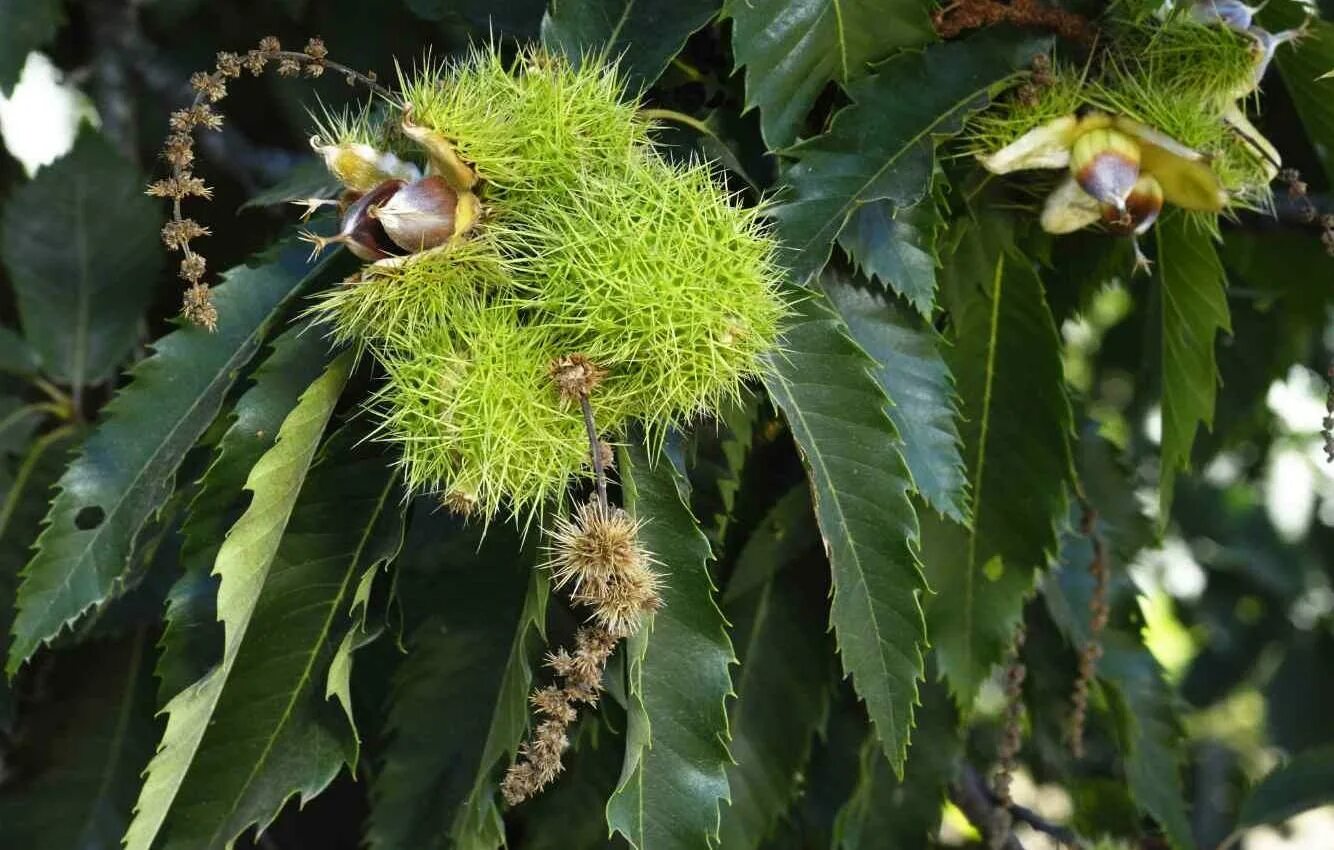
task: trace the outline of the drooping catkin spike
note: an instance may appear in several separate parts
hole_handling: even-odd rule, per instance
[[[310,39],[301,53],[283,51],[277,37],[265,37],[243,58],[236,53],[218,52],[213,71],[198,71],[190,76],[190,85],[196,93],[191,104],[172,113],[169,122],[171,132],[164,144],[162,156],[171,168],[171,176],[150,183],[147,192],[150,196],[171,199],[173,216],[162,229],[163,240],[169,248],[183,254],[178,275],[189,284],[183,296],[182,315],[186,320],[211,332],[216,330],[218,315],[209,287],[203,280],[207,260],[192,247],[193,240],[209,235],[208,229],[182,215],[182,203],[188,196],[211,200],[213,190],[190,171],[194,158],[194,132],[198,130],[219,131],[224,119],[210,106],[226,98],[228,81],[238,78],[244,68],[257,76],[272,62],[278,61],[280,74],[294,75],[304,70],[308,78],[320,77],[327,67],[346,74],[349,83],[362,83],[381,94],[389,94],[376,82],[374,74],[363,74],[328,60],[326,47],[319,37]]]
[[[1013,772],[1017,764],[1017,757],[1022,745],[1022,718],[1023,712],[1022,687],[1026,674],[1026,667],[1022,660],[1022,651],[1026,638],[1026,631],[1022,621],[1016,629],[1009,661],[1004,674],[1005,700],[1005,722],[997,757],[998,767],[994,782],[996,801],[993,824],[988,836],[989,850],[1000,850],[1004,845],[1012,827],[1012,815],[1009,808],[1012,803],[1011,786]]]
[[[1108,578],[1108,566],[1105,542],[1097,529],[1097,512],[1085,501],[1081,521],[1081,531],[1090,541],[1093,553],[1088,569],[1094,580],[1094,587],[1089,602],[1089,638],[1080,650],[1077,675],[1072,694],[1072,708],[1068,731],[1070,749],[1075,758],[1082,758],[1085,752],[1084,739],[1088,708],[1088,697],[1096,671],[1096,666],[1102,655],[1101,635],[1108,621],[1109,611],[1107,598]]]

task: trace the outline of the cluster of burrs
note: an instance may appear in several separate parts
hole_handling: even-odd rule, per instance
[[[1069,174],[1046,199],[1040,221],[1045,231],[1063,235],[1098,223],[1114,234],[1133,238],[1138,269],[1147,268],[1148,262],[1135,239],[1153,225],[1167,202],[1192,212],[1219,213],[1230,203],[1229,193],[1211,164],[1210,157],[1131,117],[1096,110],[1078,114],[1063,115],[1035,128],[1000,149],[980,157],[983,167],[996,174],[1032,169],[1065,169]],[[1254,24],[1255,9],[1234,0],[1203,0],[1190,9],[1196,23],[1224,25],[1254,40],[1250,75],[1227,94],[1219,119],[1256,155],[1270,180],[1280,173],[1280,155],[1248,120],[1238,103],[1254,92],[1280,45],[1300,38],[1306,26],[1273,34]]]

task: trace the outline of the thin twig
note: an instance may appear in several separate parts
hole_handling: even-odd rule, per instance
[[[607,488],[607,482],[600,443],[590,400],[587,394],[580,394],[580,403],[589,443],[589,448],[595,475],[598,497],[600,505],[605,511],[609,506]]]

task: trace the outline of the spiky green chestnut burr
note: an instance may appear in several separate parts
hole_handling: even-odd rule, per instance
[[[389,377],[374,406],[381,419],[380,433],[400,447],[408,481],[417,490],[439,493],[454,504],[473,504],[478,513],[489,517],[506,507],[519,516],[531,515],[559,494],[571,478],[591,475],[584,424],[579,408],[561,400],[550,374],[551,364],[568,352],[557,335],[545,326],[523,323],[517,307],[485,303],[476,298],[455,304],[448,321],[415,338],[410,349],[394,349],[381,357]],[[628,410],[615,378],[600,385],[596,401],[599,423],[609,430],[622,427]]]
[[[527,253],[515,266],[534,283],[520,300],[580,351],[622,380],[637,415],[653,428],[713,412],[724,399],[737,393],[744,379],[759,374],[761,356],[774,347],[785,308],[777,293],[773,243],[761,224],[758,211],[732,205],[704,164],[674,165],[646,151],[618,174],[581,174],[571,181],[569,195],[525,206],[522,214],[498,223]]]
[[[564,183],[572,176],[588,169],[619,168],[631,154],[649,145],[648,123],[639,116],[636,105],[625,97],[624,82],[614,67],[591,56],[576,69],[565,59],[537,50],[526,51],[511,65],[491,49],[475,49],[461,60],[427,67],[401,79],[408,123],[436,132],[452,143],[459,156],[474,168],[491,195],[504,194],[514,203],[514,193],[533,193],[548,197],[569,191]]]

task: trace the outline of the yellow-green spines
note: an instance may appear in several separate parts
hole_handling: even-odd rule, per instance
[[[558,494],[572,476],[589,476],[588,446],[579,407],[560,400],[549,373],[551,363],[566,350],[547,327],[523,323],[516,307],[485,305],[476,300],[456,307],[447,326],[439,326],[415,339],[411,349],[392,352],[382,358],[389,377],[374,408],[382,418],[381,434],[399,446],[408,479],[418,490],[436,492],[450,500],[473,504],[481,515],[492,516],[506,506],[517,515],[529,515]],[[597,407],[599,419],[614,427],[624,421],[625,409],[613,379],[600,388]]]
[[[321,294],[309,313],[326,326],[335,342],[367,345],[375,349],[411,348],[417,338],[449,324],[460,303],[472,301],[478,295],[506,292],[515,283],[494,239],[483,233],[474,238],[452,242],[437,249],[405,258],[395,263],[366,266],[356,277]]]
[[[425,68],[421,73],[403,79],[403,97],[413,123],[431,128],[445,136],[485,182],[490,195],[528,191],[544,192],[559,191],[559,184],[573,174],[592,168],[619,167],[633,151],[648,144],[648,123],[639,117],[636,105],[626,99],[623,82],[614,67],[590,57],[576,69],[567,60],[541,51],[526,51],[511,65],[491,50],[475,50],[461,61]]]
[[[557,198],[511,223],[514,241],[533,250],[519,265],[534,283],[522,300],[576,349],[613,374],[623,378],[638,415],[651,426],[678,422],[715,409],[723,398],[739,391],[741,380],[760,371],[760,356],[774,346],[784,306],[776,294],[773,244],[759,223],[758,213],[731,205],[703,164],[673,165],[651,154],[635,158],[622,173],[579,175],[566,198]]]

